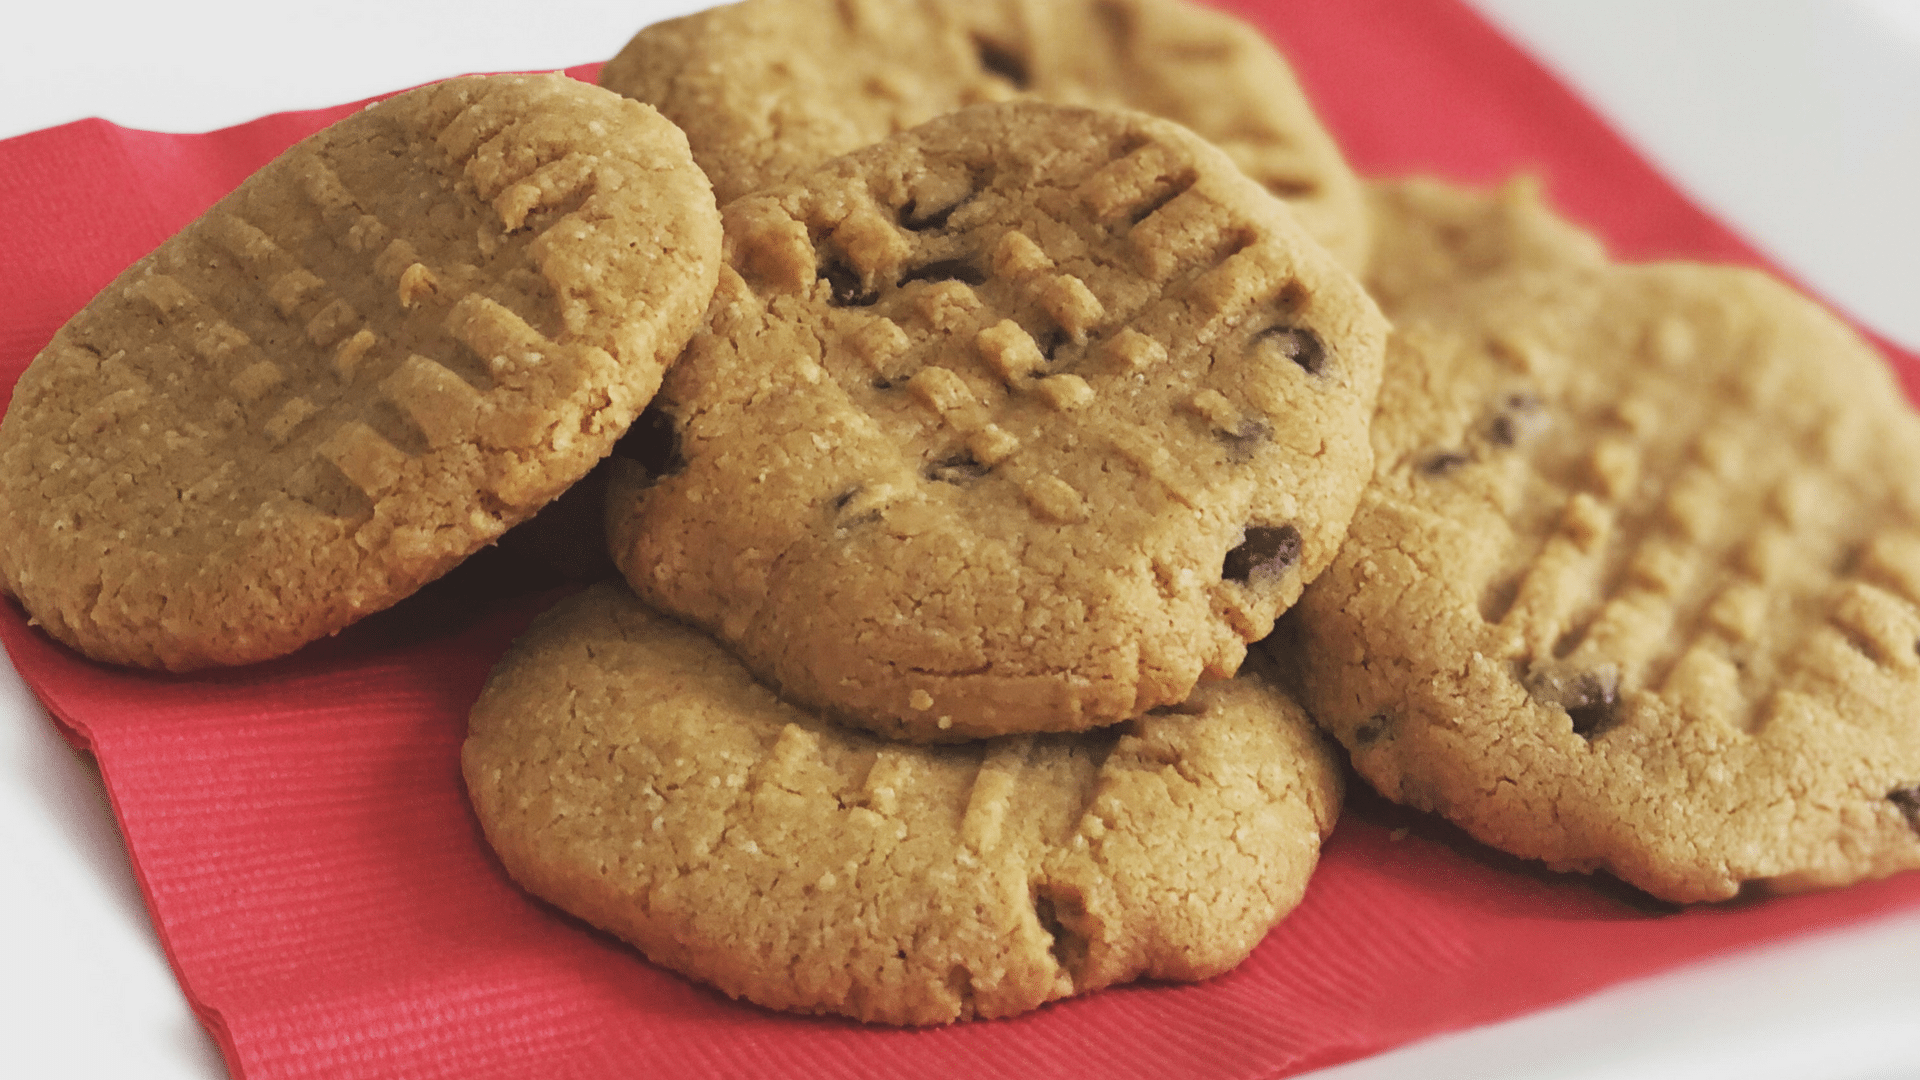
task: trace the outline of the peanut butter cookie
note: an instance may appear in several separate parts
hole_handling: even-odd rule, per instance
[[[529,890],[634,944],[653,961],[769,1007],[895,1024],[930,1024],[1019,1013],[1056,999],[1139,978],[1200,980],[1235,966],[1298,901],[1339,806],[1340,775],[1332,755],[1299,708],[1255,674],[1205,686],[1182,708],[1090,734],[1017,737],[945,747],[902,746],[836,726],[779,701],[709,638],[650,612],[616,581],[575,596],[541,618],[500,663],[474,710],[462,760],[469,791],[488,838],[511,874]]]
[[[1749,883],[1776,891],[1832,886],[1920,865],[1920,424],[1876,353],[1831,315],[1762,273],[1703,265],[1616,265],[1517,191],[1492,201],[1425,189],[1394,192],[1379,200],[1381,234],[1431,267],[1450,259],[1472,273],[1404,275],[1386,303],[1397,324],[1373,432],[1377,469],[1339,558],[1300,603],[1309,709],[1349,748],[1358,771],[1389,798],[1444,814],[1489,844],[1568,870],[1605,869],[1657,896],[1678,901],[1725,899]],[[1399,274],[1384,256],[1374,273]]]
[[[602,458],[649,398],[710,299],[719,259],[718,209],[679,132],[649,108],[562,76],[464,79],[399,94],[300,142],[111,284],[60,331],[20,379],[0,434],[0,578],[47,632],[98,660],[178,671],[276,657],[395,602],[538,509]]]
[[[613,479],[609,508],[614,558],[642,597],[713,632],[792,698],[891,735],[927,741],[1099,726],[1185,699],[1200,678],[1226,676],[1334,553],[1370,463],[1366,434],[1386,326],[1356,282],[1217,150],[1175,125],[1143,115],[1016,102],[973,107],[837,160],[798,184],[738,200],[724,210],[728,266],[711,317],[664,385],[657,419],[668,447],[654,473]]]
[[[696,159],[713,179],[722,202],[796,178],[822,162],[964,106],[1025,96],[1060,103],[1139,109],[1183,124],[1222,148],[1247,174],[1290,205],[1312,235],[1358,272],[1367,254],[1368,224],[1358,182],[1314,113],[1284,60],[1258,31],[1230,16],[1184,0],[746,0],[644,28],[601,72],[602,85],[654,105],[688,132]]]

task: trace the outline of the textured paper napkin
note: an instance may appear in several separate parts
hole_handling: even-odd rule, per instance
[[[1123,987],[1012,1020],[913,1032],[783,1016],[737,1003],[650,966],[624,946],[515,891],[484,846],[463,797],[456,758],[468,708],[492,662],[551,594],[472,600],[470,572],[284,661],[181,679],[109,670],[80,660],[27,626],[17,606],[0,604],[0,633],[15,664],[76,742],[96,755],[163,942],[192,1005],[220,1041],[235,1077],[929,1076],[978,1072],[1066,1077],[1275,1077],[1347,1060],[1444,1030],[1485,1023],[1740,946],[1920,905],[1920,874],[1828,894],[1671,911],[1584,878],[1549,875],[1463,841],[1446,827],[1362,797],[1348,810],[1302,905],[1238,970],[1203,985]],[[1758,263],[1750,247],[1692,206],[1547,75],[1452,0],[1242,0],[1237,6],[1281,41],[1358,168],[1375,175],[1417,171],[1492,183],[1523,169],[1543,175],[1553,201],[1628,258],[1680,256]],[[0,143],[0,278],[10,302],[0,312],[0,385],[7,386],[62,322],[113,276],[290,143],[358,106],[266,118],[205,136],[152,135],[89,120]],[[1920,360],[1893,355],[1904,381],[1916,386]]]

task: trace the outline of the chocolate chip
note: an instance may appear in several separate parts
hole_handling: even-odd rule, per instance
[[[926,467],[925,476],[933,481],[958,484],[978,479],[988,474],[989,468],[977,461],[970,452],[963,451]]]
[[[972,200],[973,192],[964,197],[943,207],[921,212],[917,200],[910,200],[899,210],[899,221],[901,226],[911,231],[922,232],[944,229],[954,212]]]
[[[1472,462],[1472,456],[1459,450],[1445,450],[1432,453],[1422,460],[1418,467],[1421,473],[1430,477],[1440,477],[1448,475]]]
[[[1571,707],[1567,710],[1574,732],[1584,738],[1590,740],[1603,733],[1617,721],[1615,711],[1616,701],[1609,696],[1590,705]]]
[[[903,286],[911,282],[957,280],[972,286],[978,286],[986,280],[986,274],[965,259],[945,259],[925,264],[910,270],[899,278],[898,284]]]
[[[1504,447],[1514,446],[1524,439],[1536,434],[1546,426],[1547,418],[1542,411],[1543,403],[1537,395],[1523,392],[1509,395],[1489,425],[1489,439],[1496,445]]]
[[[687,464],[681,453],[679,436],[675,418],[656,402],[647,406],[612,448],[612,455],[637,462],[646,471],[649,482],[681,472]]]
[[[1226,443],[1228,462],[1234,464],[1243,464],[1250,461],[1259,447],[1271,438],[1272,426],[1264,420],[1250,419],[1242,421],[1232,432],[1219,432],[1219,437]]]
[[[1242,543],[1225,554],[1221,578],[1256,586],[1266,585],[1278,579],[1299,560],[1302,548],[1302,536],[1293,525],[1248,527]]]
[[[1026,59],[1008,47],[980,36],[974,36],[974,45],[979,61],[984,69],[1011,82],[1015,88],[1023,90],[1029,88],[1031,80],[1030,70]]]
[[[861,307],[873,305],[879,298],[878,290],[867,289],[859,273],[838,259],[825,262],[818,271],[818,276],[828,282],[831,290],[830,303],[834,306],[850,306]]]
[[[1538,700],[1564,708],[1575,733],[1590,740],[1599,736],[1619,721],[1619,675],[1613,670],[1588,671],[1576,670],[1557,664],[1536,664],[1526,678],[1526,688]]]
[[[877,505],[849,516],[845,514],[848,508],[867,488],[863,483],[854,485],[833,498],[830,502],[831,509],[835,517],[832,525],[838,530],[845,530],[882,520],[883,516],[882,509]]]
[[[1327,355],[1323,342],[1313,330],[1301,327],[1275,326],[1262,331],[1253,338],[1253,348],[1293,362],[1309,373],[1320,375],[1327,364]]]
[[[1383,713],[1375,713],[1354,730],[1354,740],[1361,748],[1370,745],[1386,734],[1392,725],[1391,717]]]
[[[1887,796],[1902,812],[1910,825],[1916,832],[1920,832],[1920,783],[1895,788]]]

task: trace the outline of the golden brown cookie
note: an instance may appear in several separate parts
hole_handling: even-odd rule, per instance
[[[720,253],[717,208],[679,133],[649,108],[558,75],[455,80],[400,95],[360,112],[298,144],[118,278],[61,330],[20,379],[0,433],[0,578],[48,633],[98,659],[177,671],[281,655],[396,601],[531,514],[602,458],[656,388],[710,298]]]
[[[1680,901],[1725,899],[1750,882],[1785,890],[1835,885],[1920,866],[1920,425],[1874,350],[1817,306],[1756,271],[1689,265],[1614,266],[1515,191],[1468,216],[1508,231],[1503,240],[1451,231],[1463,218],[1417,192],[1380,201],[1382,236],[1407,235],[1403,251],[1451,252],[1481,271],[1451,285],[1438,277],[1389,301],[1396,328],[1373,432],[1377,469],[1339,558],[1299,604],[1310,710],[1347,746],[1360,773],[1390,798],[1444,814],[1487,843],[1567,870],[1605,869],[1659,897]]]
[[[1248,175],[1288,202],[1311,234],[1356,272],[1366,257],[1368,225],[1358,182],[1309,105],[1286,63],[1258,31],[1232,17],[1185,0],[749,0],[647,27],[602,70],[601,85],[654,105],[688,132],[696,158],[712,177],[721,202],[796,178],[826,160],[967,105],[1025,95],[1052,102],[1138,109],[1179,122],[1220,146]]]
[[[838,160],[796,185],[735,201],[724,212],[729,263],[711,317],[662,388],[665,474],[613,481],[608,508],[615,560],[642,597],[715,633],[785,694],[889,734],[923,741],[1096,727],[1185,699],[1198,679],[1227,675],[1334,553],[1370,464],[1366,436],[1385,325],[1355,282],[1270,198],[1213,148],[1172,123],[1137,114],[1019,103],[973,107]]]
[[[652,960],[762,1005],[899,1025],[1007,1015],[1134,978],[1200,980],[1235,966],[1299,900],[1340,801],[1339,769],[1300,708],[1254,675],[1205,686],[1181,709],[1090,734],[1018,737],[946,747],[907,747],[843,729],[781,702],[708,638],[651,612],[615,582],[575,596],[541,618],[498,665],[474,710],[462,760],[469,791],[488,838],[511,874],[529,890],[636,945]]]

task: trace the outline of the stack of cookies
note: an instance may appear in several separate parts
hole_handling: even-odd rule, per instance
[[[1389,798],[1443,814],[1486,842],[1561,869],[1605,870],[1672,901],[1841,884],[1920,865],[1920,426],[1874,353],[1828,314],[1756,273],[1700,266],[1620,266],[1522,184],[1494,193],[1356,179],[1272,48],[1251,28],[1179,0],[751,0],[642,30],[591,87],[550,76],[455,80],[394,97],[300,144],[111,285],[35,359],[0,429],[0,579],[49,633],[98,660],[178,671],[277,657],[407,596],[587,476],[617,574],[558,603],[501,660],[473,711],[463,770],[486,835],[517,882],[675,969],[767,1006],[905,1025],[1004,1015],[1133,978],[1199,980],[1233,967],[1298,903],[1341,802],[1344,762]]]

